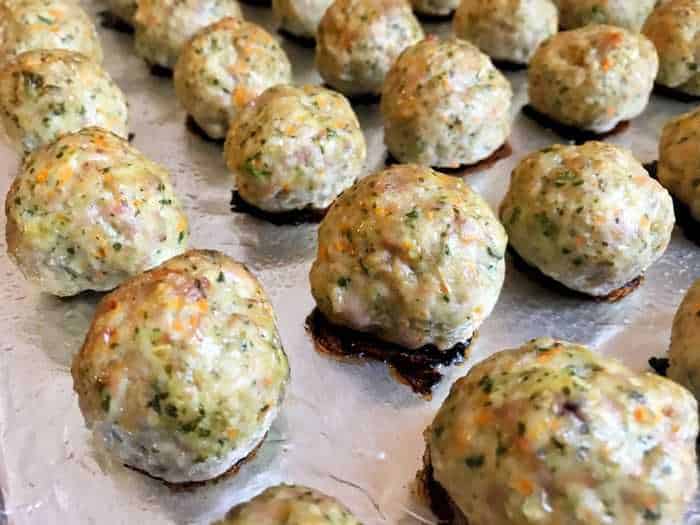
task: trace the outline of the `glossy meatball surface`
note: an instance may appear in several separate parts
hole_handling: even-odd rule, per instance
[[[70,296],[88,290],[106,291],[112,289],[128,278],[184,251],[188,238],[188,222],[171,185],[168,173],[118,137],[98,128],[88,128],[76,133],[65,135],[55,142],[36,150],[25,158],[20,172],[11,187],[6,199],[8,253],[26,277],[44,291],[58,296]]]
[[[285,52],[274,38],[259,26],[236,18],[226,18],[201,30],[185,45],[174,70],[174,82],[178,99],[197,123],[210,137],[218,139],[225,137],[230,121],[251,101],[268,88],[280,84],[288,84],[292,82],[291,66]]]
[[[361,525],[346,507],[333,498],[311,488],[295,485],[277,485],[267,489],[251,500],[232,508],[224,519],[214,525]]]
[[[619,289],[645,272],[666,251],[675,222],[672,200],[667,191],[651,177],[629,151],[603,142],[589,142],[581,146],[555,146],[530,154],[521,161],[513,172],[508,192],[501,206],[500,217],[508,233],[511,246],[528,263],[569,288],[593,296],[604,297]]]
[[[467,342],[495,306],[504,280],[506,236],[504,230],[485,201],[460,179],[438,173],[418,165],[396,165],[386,170],[362,179],[337,199],[320,225],[317,256],[310,273],[312,293],[320,310],[330,321],[412,349],[431,344],[443,350]]]
[[[454,32],[460,38],[470,41],[493,59],[518,64],[527,64],[532,55],[541,43],[558,32],[558,16],[557,9],[551,0],[494,0],[487,2],[479,0],[463,0],[456,12],[454,20]]]
[[[700,397],[700,280],[697,280],[688,290],[675,315],[672,330],[669,355],[670,366],[668,370],[668,377],[686,387],[694,394],[696,398]]]
[[[656,4],[658,0],[553,0],[559,9],[561,24],[562,29],[572,29],[592,24],[606,24],[618,26],[634,31],[639,31]]]
[[[698,432],[697,402],[684,388],[653,373],[636,373],[618,362],[576,344],[541,337],[517,349],[501,351],[472,368],[468,375],[457,381],[425,435],[435,478],[445,489],[470,523],[497,525],[547,524],[596,525],[644,525],[650,523],[673,525],[680,523],[697,487],[695,440]]]
[[[170,69],[174,67],[184,45],[197,31],[226,17],[243,18],[240,6],[236,0],[139,0],[137,10],[133,20],[135,28],[135,52],[150,64]]]
[[[102,127],[124,138],[128,135],[128,112],[126,98],[120,89],[99,65],[78,53],[61,50],[37,50],[24,53],[0,69],[0,119],[6,136],[16,149],[27,152],[51,142],[62,135],[92,126]]]
[[[542,44],[531,58],[528,73],[530,103],[535,109],[553,119],[567,125],[599,133],[610,131],[623,121],[633,119],[645,109],[649,100],[658,68],[658,57],[652,41],[643,36],[614,26],[593,25],[559,33]]]
[[[415,12],[422,15],[437,16],[446,16],[450,14],[458,7],[460,0],[410,0]]]
[[[311,39],[315,39],[319,23],[326,10],[333,2],[333,0],[272,0],[272,7],[274,15],[278,20],[282,29],[294,35],[304,38]]]
[[[221,475],[250,454],[263,439],[278,412],[289,375],[288,362],[280,341],[272,308],[259,282],[245,267],[220,252],[192,250],[128,281],[100,302],[85,342],[72,367],[74,385],[85,421],[107,448],[124,463],[170,482],[202,481]]]
[[[420,24],[413,14],[407,0],[335,0],[325,12],[319,24],[316,51],[316,65],[324,81],[333,88],[349,96],[376,94],[380,94],[384,79],[394,61],[405,48],[418,42],[425,36]]]
[[[453,38],[445,40],[430,37],[404,51],[391,68],[384,84],[381,101],[381,111],[384,118],[385,141],[391,154],[401,162],[412,162],[439,167],[456,167],[477,162],[491,155],[506,141],[511,129],[510,109],[513,95],[510,83],[493,65],[488,57],[468,42]]]
[[[366,156],[365,139],[357,119],[348,101],[340,94],[318,86],[305,85],[300,87],[276,86],[266,91],[234,119],[226,141],[224,154],[229,170],[233,173],[239,194],[247,202],[265,211],[278,212],[310,208],[320,210],[327,208],[340,193],[351,185],[362,172]]]

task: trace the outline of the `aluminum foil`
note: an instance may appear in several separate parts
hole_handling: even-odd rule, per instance
[[[128,96],[135,146],[170,169],[191,221],[193,246],[218,249],[248,264],[264,284],[276,309],[283,341],[292,363],[292,383],[283,410],[259,454],[236,475],[193,489],[175,490],[109,460],[85,428],[72,387],[69,364],[81,344],[99,295],[63,300],[44,295],[26,284],[5,255],[4,234],[0,243],[0,445],[0,520],[13,524],[207,524],[223,515],[228,508],[277,482],[296,482],[316,487],[343,500],[366,525],[436,523],[433,517],[411,493],[424,448],[422,433],[446,395],[450,384],[473,364],[492,353],[544,335],[586,343],[621,359],[635,369],[645,369],[650,355],[663,355],[668,346],[672,318],[686,288],[700,275],[700,249],[676,231],[668,252],[649,272],[641,288],[618,304],[598,304],[557,294],[519,272],[509,263],[505,287],[494,313],[483,326],[466,363],[451,368],[429,403],[392,378],[386,367],[378,363],[343,362],[316,353],[303,322],[314,306],[308,283],[308,272],[315,253],[316,225],[275,226],[229,210],[232,180],[223,163],[220,144],[207,142],[185,129],[185,113],[177,104],[171,79],[154,77],[142,61],[134,55],[131,35],[100,28],[107,68]],[[505,191],[511,169],[525,153],[563,140],[522,115],[520,109],[526,102],[525,72],[507,73],[515,92],[513,154],[467,180],[496,209]],[[669,117],[691,109],[691,105],[654,96],[648,110],[623,133],[607,140],[631,148],[642,162],[654,161],[661,127]],[[386,156],[377,105],[356,105],[369,147],[367,174],[384,166]],[[300,84],[321,82],[313,67],[313,51],[282,38]],[[0,145],[0,193],[5,194],[19,165],[15,153]],[[245,17],[275,31],[269,8],[244,6]],[[425,24],[428,33],[449,34],[449,23]],[[700,523],[700,512],[691,511],[688,523]],[[87,4],[93,16],[104,6]]]

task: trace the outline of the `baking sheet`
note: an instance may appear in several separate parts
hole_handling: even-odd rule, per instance
[[[237,476],[194,489],[175,490],[112,462],[96,447],[80,415],[69,371],[72,355],[79,349],[99,295],[63,300],[41,294],[27,285],[5,255],[4,234],[0,243],[0,481],[5,510],[0,515],[12,524],[204,524],[221,517],[230,506],[250,497],[274,482],[295,482],[317,487],[342,499],[366,525],[436,523],[433,517],[410,494],[424,448],[422,434],[455,378],[465,374],[471,364],[500,349],[518,345],[532,337],[547,335],[590,344],[638,369],[645,369],[648,357],[663,354],[668,346],[672,318],[685,290],[700,273],[700,250],[677,230],[667,254],[648,273],[643,287],[618,304],[597,304],[555,294],[509,265],[504,289],[494,313],[483,326],[467,363],[451,369],[428,403],[392,378],[384,365],[342,362],[315,353],[303,322],[314,306],[308,286],[308,272],[315,253],[316,225],[278,227],[229,211],[232,181],[224,167],[220,145],[202,140],[185,128],[185,112],[177,105],[171,80],[152,76],[143,62],[132,53],[132,36],[100,28],[107,68],[128,96],[135,145],[150,157],[168,167],[190,217],[193,247],[216,248],[248,264],[265,286],[276,309],[283,341],[292,363],[292,381],[284,408],[256,459],[244,467]],[[515,92],[513,155],[467,180],[495,209],[504,194],[511,169],[522,155],[562,140],[522,115],[519,110],[526,101],[525,72],[508,72]],[[642,162],[654,161],[661,126],[670,116],[692,109],[690,105],[655,96],[647,110],[626,132],[607,140],[631,148]],[[377,105],[355,105],[370,149],[366,173],[382,168],[386,156]],[[320,83],[313,69],[313,51],[281,39],[293,63],[296,82]],[[5,195],[17,168],[17,157],[5,146],[0,144],[0,194]],[[247,18],[275,31],[269,8],[243,6]],[[426,24],[427,32],[447,34],[450,23]],[[700,511],[691,511],[688,523],[700,523]],[[96,3],[85,5],[93,15],[103,8]],[[6,224],[2,213],[0,233]]]

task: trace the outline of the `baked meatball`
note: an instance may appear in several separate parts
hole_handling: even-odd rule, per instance
[[[669,362],[668,377],[686,387],[694,394],[696,398],[700,398],[700,278],[690,287],[676,313],[673,324],[669,354]]]
[[[581,146],[555,146],[530,154],[519,163],[512,175],[508,192],[501,206],[500,217],[508,233],[512,248],[529,264],[569,288],[595,297],[605,297],[619,290],[644,273],[666,250],[674,225],[673,203],[667,191],[649,175],[639,162],[627,150],[601,142],[589,142]]]
[[[120,20],[129,25],[133,25],[134,17],[138,7],[139,0],[106,0],[107,4],[109,8],[109,12]]]
[[[659,55],[660,66],[656,81],[660,84],[694,96],[700,96],[700,35],[700,3],[696,0],[667,0],[654,10],[643,27],[643,34],[653,42]]]
[[[11,0],[4,3],[0,2],[0,58],[0,62],[10,60],[15,56],[27,51],[42,49],[61,49],[79,52],[99,64],[102,60],[102,50],[96,30],[89,16],[79,7],[78,3],[71,0]]]
[[[654,8],[658,0],[551,0],[558,6],[560,18],[560,24],[563,29],[573,29],[592,24],[607,24],[622,27],[637,32],[641,29],[645,21]]]
[[[259,26],[236,18],[226,18],[201,30],[184,47],[174,70],[174,80],[177,97],[195,121],[211,138],[220,139],[226,136],[230,120],[236,116],[240,110],[270,86],[292,83],[291,64],[284,51],[276,40]]]
[[[36,150],[25,158],[20,172],[11,187],[6,202],[8,252],[28,280],[33,281],[44,291],[59,296],[71,296],[86,290],[109,291],[128,278],[184,251],[188,238],[187,220],[164,169],[146,158],[122,139],[100,128],[86,128],[76,133],[65,135],[53,143]]]
[[[334,0],[272,0],[272,7],[275,15],[279,21],[281,28],[289,33],[302,38],[311,39],[315,39],[319,23],[325,11]]]
[[[237,189],[242,199],[254,206],[270,213],[304,209],[323,210],[362,173],[366,156],[365,140],[357,118],[347,100],[340,94],[318,86],[305,85],[300,87],[276,86],[267,90],[233,120],[227,138],[224,151],[226,162],[235,179]]]
[[[645,108],[649,100],[658,68],[658,57],[652,43],[644,36],[613,26],[592,25],[578,29],[559,33],[543,43],[532,57],[528,72],[530,102],[535,109],[555,120],[567,125],[599,133],[604,133],[613,129],[621,122],[638,116]]]
[[[184,45],[197,31],[226,17],[242,18],[240,7],[236,0],[139,0],[137,10],[133,20],[135,28],[135,52],[150,64],[169,69],[173,68]]]
[[[9,140],[17,149],[27,152],[51,142],[61,135],[92,126],[102,127],[122,137],[128,137],[128,111],[125,96],[106,71],[83,55],[73,52],[61,50],[36,50],[21,54],[13,61],[5,65],[0,71],[0,121]]]
[[[558,12],[551,0],[494,0],[487,2],[480,0],[463,0],[456,12],[454,20],[454,30],[457,37],[470,41],[493,59],[518,64],[526,64],[539,45],[558,31]]]
[[[410,0],[415,12],[422,15],[433,16],[449,16],[458,6],[461,0]]]
[[[468,42],[453,38],[445,40],[430,37],[404,51],[391,68],[384,84],[381,101],[381,110],[384,121],[385,141],[391,154],[401,162],[410,162],[439,167],[455,167],[465,164],[472,164],[488,157],[503,145],[510,133],[511,125],[510,111],[513,93],[509,82],[493,65],[488,57]]]
[[[417,165],[396,165],[386,170],[362,179],[338,198],[322,222],[319,230],[318,251],[310,273],[311,289],[319,310],[333,323],[373,334],[379,338],[412,350],[428,344],[443,350],[467,342],[492,310],[499,296],[505,273],[504,253],[507,241],[505,231],[485,201],[459,178],[441,174]]]
[[[405,48],[414,44],[424,38],[424,32],[406,0],[335,0],[325,12],[318,28],[316,52],[316,65],[325,82],[342,93],[351,96],[380,94],[384,78],[394,61]]]
[[[259,282],[244,266],[219,252],[193,250],[171,259],[154,269],[136,276],[101,300],[84,343],[72,366],[74,385],[85,421],[107,448],[124,463],[172,483],[203,481],[221,475],[249,456],[263,440],[279,410],[289,376],[288,362],[280,340],[272,308]]]
[[[214,525],[361,525],[346,507],[333,498],[310,488],[294,485],[277,485],[269,488],[251,500],[232,508],[224,519]]]
[[[700,221],[700,108],[691,112],[676,117],[664,126],[659,147],[659,159],[657,167],[657,176],[662,185],[668,189],[671,194],[688,207],[691,215],[696,221]]]
[[[501,351],[472,368],[468,375],[457,381],[425,434],[434,479],[445,489],[453,503],[470,523],[495,525],[550,524],[587,525],[637,525],[648,524],[675,525],[680,523],[697,487],[695,440],[698,432],[697,402],[684,388],[656,374],[634,372],[621,363],[576,344],[541,337],[517,349]]]

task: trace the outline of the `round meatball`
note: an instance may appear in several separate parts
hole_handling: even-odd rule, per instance
[[[469,523],[496,525],[565,523],[571,525],[639,525],[646,523],[673,525],[680,523],[697,487],[695,440],[698,433],[697,402],[684,388],[656,374],[634,372],[615,360],[575,344],[540,337],[519,348],[501,351],[472,368],[468,375],[457,381],[425,434],[434,477]]]
[[[234,175],[237,189],[242,199],[256,207],[269,212],[281,212],[308,208],[323,210],[362,173],[366,156],[365,140],[357,118],[347,100],[340,94],[318,86],[305,85],[300,87],[277,86],[267,90],[232,121],[225,145],[224,154],[228,167]]]
[[[660,65],[656,81],[660,84],[694,96],[700,96],[700,36],[700,3],[696,0],[667,0],[653,11],[644,26],[643,32],[655,45],[659,55]]]
[[[638,116],[645,108],[649,100],[658,68],[658,58],[653,44],[645,37],[617,27],[594,25],[570,31],[559,33],[543,43],[532,57],[528,72],[530,102],[535,109],[555,120],[567,125],[599,133],[604,133],[613,129],[621,122]]]
[[[279,22],[282,29],[292,34],[302,38],[311,39],[315,39],[319,23],[325,11],[331,4],[334,0],[272,0],[272,5],[273,11]]]
[[[647,18],[654,8],[658,0],[551,0],[558,6],[560,17],[560,24],[563,29],[573,29],[592,24],[606,24],[623,27],[632,31],[639,32]]]
[[[139,0],[105,0],[109,8],[109,12],[120,20],[129,25],[133,25],[135,16],[138,6]]]
[[[463,0],[456,12],[454,20],[454,32],[460,38],[470,41],[495,60],[511,62],[517,64],[527,64],[531,56],[543,41],[558,32],[558,12],[551,0],[494,0],[487,2],[480,0]]]
[[[410,162],[439,167],[455,167],[466,164],[472,164],[490,156],[506,141],[511,129],[510,111],[513,93],[508,80],[494,67],[489,58],[468,42],[457,39],[439,40],[435,38],[428,38],[404,51],[389,71],[383,88],[381,107],[384,123],[385,141],[391,154],[401,162]]]
[[[288,362],[280,340],[272,308],[259,282],[244,266],[219,252],[194,250],[171,259],[154,269],[130,279],[100,302],[82,348],[73,361],[72,374],[82,413],[88,426],[110,451],[124,463],[172,483],[203,481],[221,475],[249,456],[263,440],[278,413],[289,376]]]
[[[24,52],[40,49],[62,49],[81,53],[90,59],[98,63],[102,61],[102,50],[96,30],[89,16],[79,7],[78,3],[71,0],[11,0],[4,5],[0,2],[0,53],[0,62],[8,60]]]
[[[135,28],[135,52],[150,64],[170,69],[174,67],[185,43],[201,29],[226,17],[243,18],[240,6],[236,0],[139,0],[137,10],[133,20]]]
[[[61,135],[92,126],[104,128],[124,138],[128,136],[128,110],[125,96],[106,71],[83,55],[73,52],[61,50],[36,50],[21,54],[0,71],[0,121],[9,140],[17,149],[27,152],[51,142]]]
[[[174,83],[177,97],[195,121],[211,138],[220,139],[226,136],[230,120],[236,116],[240,110],[269,87],[279,84],[287,84],[292,82],[291,65],[284,51],[276,40],[259,26],[236,18],[226,18],[201,30],[184,47],[174,70]]]
[[[50,145],[38,149],[24,159],[21,171],[13,183],[6,200],[8,252],[28,280],[33,281],[44,291],[59,296],[71,296],[87,290],[103,291],[112,289],[126,279],[184,251],[188,237],[187,219],[171,186],[168,173],[117,136],[98,128],[86,128],[76,133],[65,135]]]
[[[232,508],[224,519],[214,525],[361,525],[346,507],[333,498],[308,487],[293,485],[277,485],[269,488],[251,500]]]
[[[663,129],[659,150],[659,159],[657,169],[657,176],[662,185],[668,189],[671,194],[688,207],[691,215],[695,220],[700,221],[700,108],[672,119]]]
[[[675,220],[671,197],[661,185],[649,176],[644,168],[627,150],[601,142],[589,142],[581,146],[554,146],[529,155],[522,160],[513,172],[508,192],[501,206],[500,217],[508,233],[511,246],[525,261],[546,275],[572,289],[595,297],[605,297],[620,289],[644,273],[665,251],[670,240]]]
[[[461,0],[410,0],[415,12],[422,15],[433,16],[449,16],[458,6]]]
[[[505,231],[485,201],[459,178],[441,174],[417,165],[396,165],[386,170],[362,179],[338,198],[322,222],[319,230],[318,251],[310,273],[311,289],[319,309],[331,322],[374,335],[381,339],[412,349],[431,344],[442,350],[467,342],[493,309],[504,281],[506,237]]]
[[[321,20],[318,30],[316,52],[316,65],[325,82],[342,93],[352,96],[380,94],[384,79],[394,61],[405,48],[414,44],[423,39],[424,34],[420,24],[413,14],[407,0],[335,0],[326,11]]]
[[[670,365],[668,371],[668,377],[686,387],[694,394],[696,398],[700,398],[700,278],[689,289],[676,313],[673,324],[669,354]]]

